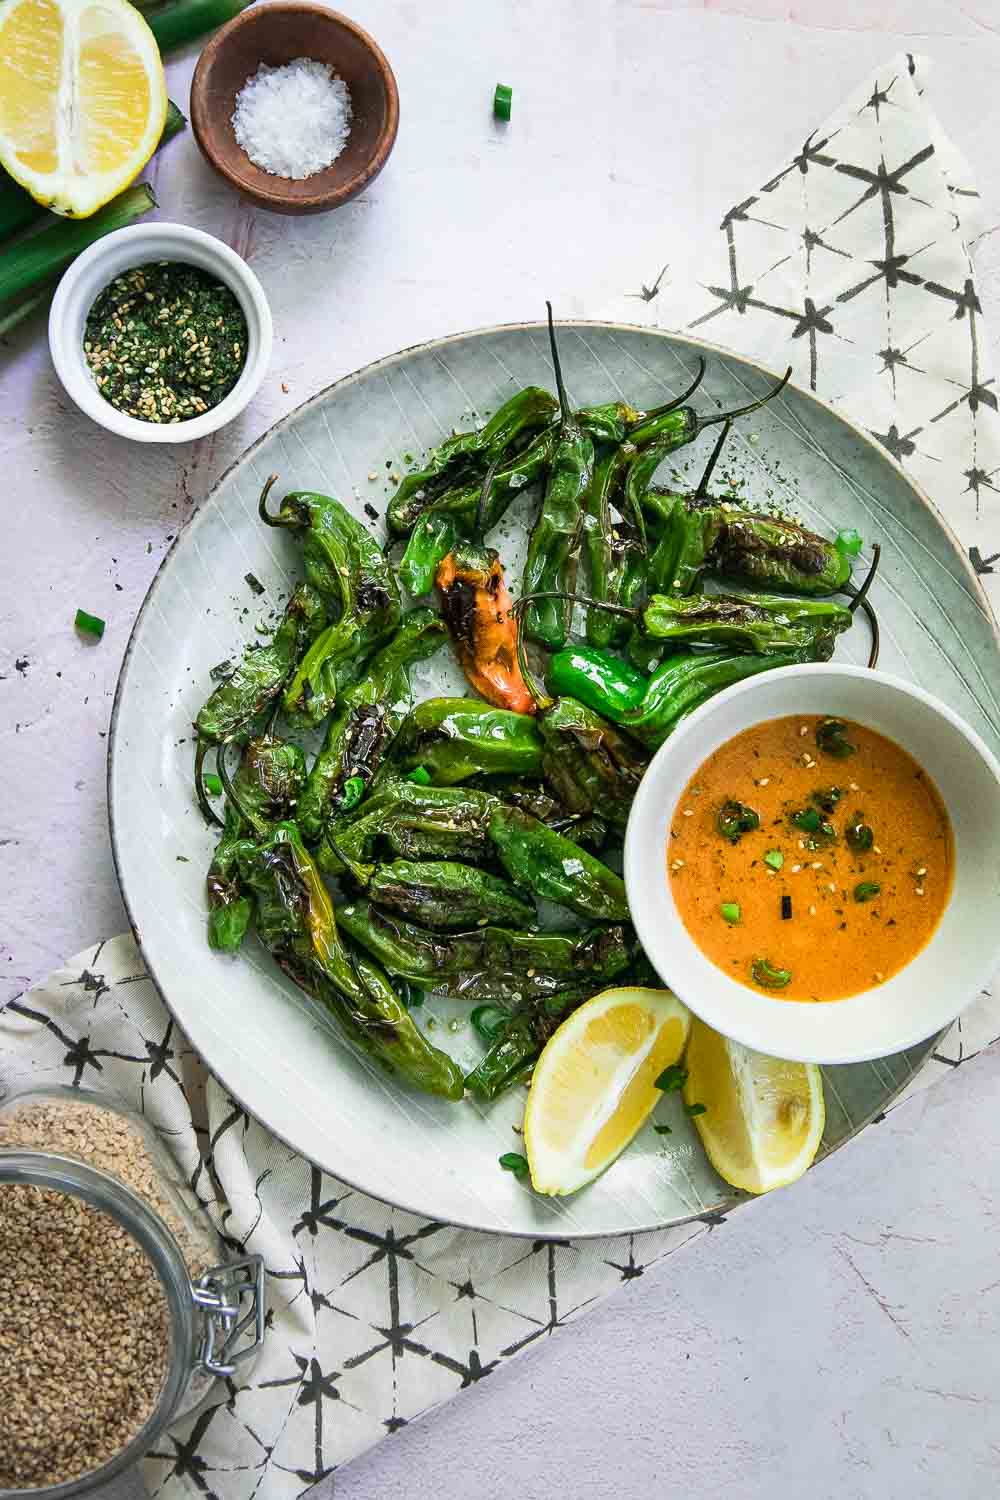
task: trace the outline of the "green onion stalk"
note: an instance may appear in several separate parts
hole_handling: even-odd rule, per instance
[[[143,182],[131,186],[86,219],[57,219],[48,227],[6,251],[0,260],[0,334],[6,333],[41,306],[64,269],[78,254],[105,235],[126,225],[157,205],[151,185]]]

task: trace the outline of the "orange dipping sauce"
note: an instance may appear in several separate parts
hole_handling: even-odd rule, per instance
[[[677,805],[668,842],[667,869],[675,904],[686,928],[703,953],[730,976],[774,998],[811,1002],[838,1000],[869,989],[898,973],[930,940],[950,899],[955,854],[950,820],[934,784],[905,750],[873,730],[842,720],[839,732],[826,728],[832,721],[806,715],[775,719],[747,729],[717,749],[691,779]],[[855,747],[842,758],[819,747],[823,743]],[[759,826],[741,832],[753,813]]]

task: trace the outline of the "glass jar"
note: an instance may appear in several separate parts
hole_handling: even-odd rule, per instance
[[[261,1256],[231,1257],[207,1215],[181,1177],[175,1162],[146,1121],[117,1100],[82,1089],[44,1088],[13,1095],[0,1106],[0,1184],[15,1183],[71,1195],[112,1217],[142,1249],[162,1290],[168,1314],[170,1345],[163,1382],[153,1407],[139,1431],[106,1463],[62,1482],[28,1489],[0,1489],[0,1497],[22,1496],[55,1497],[75,1495],[109,1480],[137,1461],[170,1424],[191,1412],[204,1399],[217,1377],[232,1375],[237,1365],[256,1355],[264,1333],[264,1276]]]

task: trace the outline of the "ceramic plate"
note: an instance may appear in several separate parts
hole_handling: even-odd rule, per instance
[[[254,939],[235,961],[212,953],[205,944],[203,880],[214,842],[193,800],[191,722],[211,686],[209,669],[257,637],[296,579],[296,543],[258,523],[255,505],[263,480],[277,470],[284,488],[311,488],[334,494],[363,517],[366,502],[383,513],[393,473],[455,427],[465,427],[527,382],[552,386],[546,337],[541,325],[518,325],[458,335],[389,357],[330,387],[281,421],[233,466],[182,531],[153,582],[134,629],[118,685],[109,755],[109,803],[114,854],[126,906],[151,973],[189,1039],[237,1099],[288,1144],[342,1180],[415,1213],[476,1228],[536,1236],[607,1235],[659,1227],[724,1207],[734,1198],[709,1165],[675,1095],[664,1099],[655,1118],[674,1127],[667,1137],[646,1129],[606,1175],[565,1203],[535,1197],[496,1164],[499,1153],[516,1148],[524,1094],[515,1093],[484,1109],[470,1101],[451,1105],[408,1092],[354,1053],[282,976]],[[852,525],[870,542],[883,542],[883,562],[875,597],[882,623],[882,667],[938,694],[998,750],[1000,739],[998,645],[989,610],[960,548],[926,498],[882,449],[816,399],[791,389],[738,427],[721,469],[753,502],[779,505],[827,535]],[[623,397],[639,406],[653,406],[687,385],[704,351],[709,373],[694,403],[702,410],[742,404],[768,389],[774,377],[747,361],[678,337],[622,326],[571,322],[560,327],[561,350],[571,397],[579,405]],[[889,1102],[933,1044],[891,1058],[825,1070],[828,1113],[824,1150],[833,1150]],[[439,1042],[470,1065],[480,1052],[461,1006],[429,1000],[421,1012]],[[416,673],[417,694],[463,690],[462,680],[443,655]],[[525,532],[513,510],[496,538],[514,580],[519,576]],[[675,456],[678,478],[692,486],[713,440],[711,433]],[[861,662],[868,654],[861,624],[838,647],[838,659]],[[243,580],[251,572],[267,590],[258,598]]]

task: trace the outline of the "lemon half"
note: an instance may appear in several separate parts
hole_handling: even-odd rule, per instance
[[[711,1164],[729,1184],[756,1195],[794,1182],[811,1166],[821,1142],[826,1118],[821,1072],[817,1065],[778,1060],[727,1039],[696,1018],[692,1022],[686,1058],[687,1078],[683,1091],[686,1105],[704,1104],[705,1110],[693,1119]]]
[[[630,1142],[662,1096],[654,1083],[664,1069],[679,1060],[688,1037],[691,1013],[670,991],[632,987],[607,989],[572,1013],[549,1040],[534,1070],[524,1118],[524,1139],[533,1188],[542,1194],[563,1195],[575,1192],[602,1172]]]
[[[143,17],[125,0],[0,0],[0,164],[39,201],[60,215],[83,217],[91,214],[131,183],[156,148],[166,117],[167,99],[163,68],[155,39]]]

